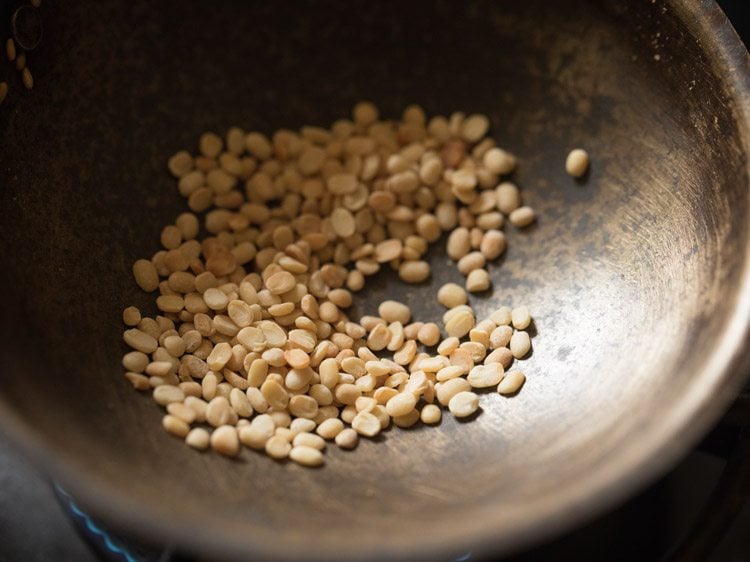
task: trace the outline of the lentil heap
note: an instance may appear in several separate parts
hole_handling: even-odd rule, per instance
[[[134,279],[142,290],[155,293],[159,316],[148,318],[132,305],[123,311],[124,342],[133,349],[121,361],[134,388],[152,392],[155,402],[166,409],[162,427],[197,450],[212,449],[233,458],[245,447],[307,466],[321,466],[327,440],[344,449],[356,448],[359,436],[373,437],[393,423],[399,427],[440,423],[444,407],[457,418],[472,416],[479,408],[477,391],[494,387],[502,395],[516,394],[526,380],[522,371],[505,371],[530,351],[528,308],[502,308],[478,323],[466,292],[486,291],[491,285],[485,265],[505,252],[504,223],[524,228],[535,220],[532,208],[522,206],[518,187],[503,177],[515,170],[516,158],[487,137],[488,117],[459,113],[427,120],[420,106],[408,106],[399,122],[380,120],[375,105],[363,101],[354,107],[351,120],[341,119],[330,128],[304,127],[298,132],[280,129],[270,137],[232,127],[223,138],[209,131],[200,137],[197,156],[181,150],[167,161],[190,210],[161,231],[162,250],[133,264]],[[465,287],[449,282],[437,291],[437,299],[446,309],[442,325],[414,320],[408,306],[395,301],[383,301],[375,314],[354,320],[347,316],[353,293],[365,289],[366,279],[385,267],[393,268],[405,283],[422,283],[431,276],[424,252],[447,231],[447,253],[466,278]],[[198,213],[204,213],[202,238]]]

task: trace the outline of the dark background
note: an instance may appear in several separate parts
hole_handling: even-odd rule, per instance
[[[581,561],[594,560],[630,560],[651,561],[662,560],[670,547],[688,530],[710,495],[726,463],[723,459],[725,434],[721,429],[715,432],[703,446],[692,453],[671,472],[650,488],[620,508],[602,517],[585,527],[549,544],[512,558],[512,562],[533,562],[574,559]],[[97,560],[55,499],[51,485],[34,469],[9,448],[8,444],[0,436],[0,562],[49,561],[53,560],[87,562]],[[718,543],[708,562],[750,562],[750,504],[746,503],[742,512]],[[747,45],[750,40],[750,0],[721,0],[720,4]]]
[[[750,39],[750,3],[746,0],[722,0],[717,2],[724,11],[747,46]]]

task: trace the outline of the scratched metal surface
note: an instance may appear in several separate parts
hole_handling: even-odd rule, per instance
[[[718,415],[745,375],[739,346],[747,331],[748,103],[747,54],[712,4],[680,9],[681,2],[523,2],[314,4],[90,2],[44,5],[45,42],[30,61],[35,77],[35,90],[13,94],[0,109],[1,284],[4,297],[0,407],[6,429],[94,513],[134,533],[178,542],[198,552],[275,559],[433,559],[472,549],[506,551],[574,524],[630,493],[672,463]],[[238,462],[194,453],[159,428],[161,412],[148,398],[136,395],[121,377],[121,308],[131,302],[153,311],[148,298],[137,292],[128,273],[132,261],[156,250],[160,228],[185,208],[164,168],[166,155],[193,145],[201,131],[239,125],[249,130],[331,123],[362,97],[374,100],[385,115],[395,116],[407,103],[418,102],[431,114],[462,110],[489,114],[494,136],[521,159],[516,178],[540,219],[523,233],[508,229],[509,250],[490,270],[494,289],[471,300],[481,316],[501,304],[527,303],[535,315],[534,351],[524,365],[529,381],[517,398],[482,395],[480,415],[469,424],[446,418],[437,429],[392,430],[353,453],[330,450],[325,468],[314,472],[245,451]],[[370,313],[384,297],[409,302],[422,320],[438,320],[437,286],[460,277],[438,246],[431,254],[434,276],[425,286],[406,288],[386,272],[373,281],[356,306]],[[564,175],[563,158],[574,145],[589,148],[593,161],[590,177],[579,183]]]

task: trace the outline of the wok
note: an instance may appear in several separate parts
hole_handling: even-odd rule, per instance
[[[13,73],[9,97],[0,108],[2,359],[0,398],[1,428],[91,512],[126,532],[164,542],[207,556],[283,560],[447,560],[464,553],[509,552],[582,522],[628,496],[671,466],[715,422],[742,384],[748,369],[750,149],[750,76],[747,52],[714,2],[679,1],[371,2],[116,2],[42,3],[43,43],[27,56],[36,84],[25,92]],[[157,250],[160,229],[186,208],[165,168],[166,157],[183,147],[194,148],[200,132],[237,126],[269,133],[278,128],[329,124],[361,99],[372,99],[386,116],[397,117],[408,103],[421,103],[430,115],[458,110],[489,114],[495,139],[521,158],[515,178],[540,219],[527,231],[508,230],[509,252],[490,268],[494,291],[473,301],[480,317],[502,304],[526,303],[535,314],[534,354],[524,363],[528,382],[516,398],[482,395],[480,416],[466,424],[447,417],[438,428],[395,429],[351,452],[330,449],[324,469],[309,470],[246,451],[235,461],[190,450],[159,427],[161,412],[151,399],[136,394],[121,374],[121,308],[132,303],[154,313],[152,297],[139,292],[129,273],[132,262]],[[439,319],[435,287],[461,278],[438,244],[431,254],[433,277],[425,286],[407,288],[386,272],[375,278],[357,301],[358,312],[372,312],[388,296],[410,303],[420,319]],[[564,174],[565,154],[580,145],[592,155],[590,175],[579,183]]]

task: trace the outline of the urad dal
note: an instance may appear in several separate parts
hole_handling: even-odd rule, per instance
[[[375,105],[364,101],[354,107],[351,119],[339,119],[328,129],[304,126],[299,132],[282,129],[270,136],[233,127],[224,138],[210,131],[200,136],[198,155],[181,149],[166,163],[190,209],[160,231],[161,249],[149,259],[138,259],[131,268],[137,285],[148,293],[159,291],[154,303],[161,314],[151,319],[131,305],[123,310],[124,342],[132,349],[122,358],[127,378],[136,389],[151,392],[156,403],[165,408],[163,428],[197,450],[211,449],[233,458],[245,447],[265,452],[269,457],[311,467],[322,465],[328,440],[342,449],[355,449],[360,436],[374,437],[387,428],[440,424],[444,408],[462,419],[479,412],[479,392],[490,387],[505,396],[517,393],[526,380],[520,370],[506,372],[514,360],[529,354],[531,314],[525,306],[503,307],[479,322],[466,294],[491,289],[488,266],[506,250],[505,223],[524,228],[535,220],[534,210],[522,204],[519,188],[508,179],[518,160],[488,137],[489,119],[480,114],[427,118],[420,106],[408,106],[400,121],[382,120]],[[357,320],[346,314],[353,302],[352,293],[366,289],[367,278],[390,266],[405,283],[422,283],[431,277],[425,251],[446,232],[446,252],[466,279],[463,286],[448,282],[437,293],[437,300],[447,309],[441,325],[414,318],[410,307],[393,299],[382,302],[375,313]]]

